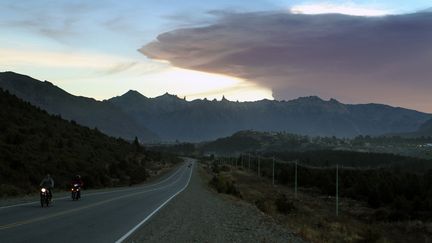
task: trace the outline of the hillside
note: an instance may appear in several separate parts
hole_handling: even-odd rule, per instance
[[[121,137],[125,139],[131,140],[136,136],[142,141],[152,141],[157,140],[157,136],[142,125],[137,123],[125,113],[111,104],[106,102],[102,102],[89,98],[75,96],[68,93],[47,81],[42,82],[27,76],[18,74],[11,72],[4,72],[0,74],[0,88],[7,90],[20,98],[29,102],[34,105],[47,111],[51,114],[58,114],[68,120],[73,120],[82,125],[93,128],[96,127],[101,131],[109,135],[116,137]]]
[[[137,143],[132,144],[121,139],[117,139],[107,136],[95,129],[90,129],[62,119],[58,116],[49,115],[47,112],[35,107],[0,89],[0,141],[0,196],[12,196],[17,194],[34,192],[38,186],[40,181],[46,173],[51,173],[56,181],[56,188],[65,188],[74,174],[82,174],[87,188],[120,185],[127,185],[141,182],[145,180],[148,174],[147,169],[151,167],[154,161],[162,161],[168,162],[174,158],[162,158],[162,154],[146,151]]]
[[[385,136],[397,136],[409,138],[415,138],[428,137],[432,137],[432,119],[431,119],[429,120],[428,120],[419,126],[419,127],[416,131],[410,132],[398,133],[388,134]]]
[[[272,153],[276,152],[291,153],[294,158],[296,156],[303,157],[298,154],[315,154],[319,157],[326,157],[319,151],[335,151],[334,154],[344,155],[344,151],[351,153],[359,152],[360,158],[365,152],[374,153],[377,158],[379,154],[394,154],[426,159],[432,159],[432,149],[426,145],[432,143],[432,137],[396,137],[380,136],[376,137],[364,136],[359,136],[350,139],[346,138],[328,137],[312,137],[293,134],[282,132],[262,132],[261,131],[241,131],[227,137],[217,139],[213,141],[198,144],[196,147],[202,154],[229,155],[244,153]],[[191,150],[185,144],[181,148],[180,145],[168,147],[173,151],[179,151],[186,152]],[[388,155],[388,159],[397,161],[396,157]],[[368,160],[374,160],[365,158],[362,163],[369,164]],[[163,151],[171,151],[169,150],[160,150]]]
[[[314,96],[300,98],[289,101],[278,101],[264,100],[252,102],[232,102],[224,99],[220,101],[196,100],[188,102],[173,95],[167,94],[154,98],[148,98],[135,91],[130,91],[121,96],[113,98],[107,101],[113,104],[160,136],[162,140],[200,141],[211,140],[221,137],[228,136],[240,130],[275,131],[282,131],[304,135],[321,136],[353,137],[359,135],[377,135],[389,133],[408,132],[417,130],[419,126],[432,117],[431,114],[422,113],[412,110],[377,104],[347,105],[332,99],[327,101]]]
[[[424,136],[432,136],[432,119],[430,120],[429,120],[420,126],[420,127],[418,131],[419,135]]]

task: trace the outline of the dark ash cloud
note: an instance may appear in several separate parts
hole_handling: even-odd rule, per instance
[[[275,12],[263,12],[259,13],[219,13],[220,19],[215,23],[205,27],[180,29],[161,34],[157,40],[142,47],[139,51],[151,58],[168,60],[174,65],[179,67],[216,73],[221,73],[247,79],[260,85],[271,88],[276,99],[289,99],[304,95],[319,95],[325,97],[335,97],[347,102],[378,102],[414,108],[432,112],[432,97],[429,93],[432,89],[432,12],[426,12],[411,14],[380,17],[361,17],[336,14],[306,15]]]

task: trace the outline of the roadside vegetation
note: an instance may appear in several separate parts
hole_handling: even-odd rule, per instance
[[[226,155],[234,153],[244,153],[257,152],[261,153],[272,152],[299,152],[325,150],[351,151],[396,154],[413,157],[432,159],[432,137],[428,136],[418,137],[383,136],[374,137],[368,136],[359,136],[352,138],[322,137],[318,136],[314,137],[299,135],[283,132],[240,131],[228,137],[218,139],[211,142],[199,144],[196,148],[204,154],[213,154]]]
[[[294,190],[293,180],[294,171],[287,169],[280,170],[274,187],[265,160],[261,178],[254,169],[243,165],[237,160],[237,166],[230,164],[221,164],[213,160],[207,160],[203,164],[211,185],[217,192],[232,195],[234,200],[243,200],[254,205],[262,212],[272,217],[279,223],[294,231],[306,240],[313,242],[426,242],[432,239],[432,219],[428,201],[432,198],[430,194],[421,194],[432,191],[429,187],[432,183],[426,179],[431,175],[389,172],[381,169],[359,170],[345,170],[340,174],[339,205],[339,215],[336,216],[335,181],[335,169],[311,169],[299,168],[298,187],[297,196]],[[216,178],[224,178],[225,183],[231,183],[235,189],[236,193],[229,193],[234,190],[219,190],[213,182]]]
[[[0,198],[34,193],[37,189],[42,178],[49,172],[55,180],[57,189],[66,189],[74,175],[80,174],[84,180],[86,188],[95,188],[136,184],[144,181],[151,175],[156,173],[161,169],[179,161],[177,157],[165,153],[149,151],[140,144],[137,139],[132,143],[119,138],[110,137],[102,133],[96,128],[92,129],[78,125],[76,122],[63,120],[60,116],[54,116],[19,99],[13,95],[0,89]]]

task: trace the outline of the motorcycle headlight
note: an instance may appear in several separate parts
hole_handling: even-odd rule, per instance
[[[46,192],[46,189],[44,188],[41,189],[42,192]]]

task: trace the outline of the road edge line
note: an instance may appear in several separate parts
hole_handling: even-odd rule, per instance
[[[121,243],[125,240],[131,235],[142,225],[148,220],[155,214],[164,206],[175,197],[180,193],[186,189],[189,184],[193,172],[193,168],[192,166],[191,171],[188,180],[185,186],[169,198],[144,219],[130,230],[128,232],[115,242],[116,243]],[[194,165],[195,167],[195,162]]]
[[[116,190],[110,191],[92,192],[94,193],[85,194],[86,197],[90,196],[107,194],[111,193],[127,191],[136,189],[137,187],[133,188],[129,188]],[[4,206],[0,206],[0,210],[10,208],[28,205],[37,204],[40,202],[38,201],[31,201],[33,202],[28,202],[16,204],[8,205]],[[161,184],[166,181],[172,177],[180,171],[181,167],[180,167],[173,173],[168,177],[164,179],[153,184],[144,185],[141,187],[148,187],[155,186]],[[61,200],[70,198],[70,196],[65,196],[63,197],[55,198],[55,200]]]

